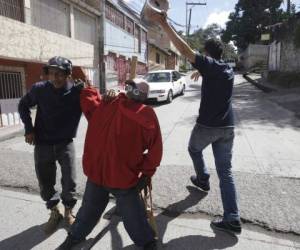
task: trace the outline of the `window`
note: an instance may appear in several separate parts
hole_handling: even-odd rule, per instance
[[[135,30],[134,34],[135,32],[135,37],[138,41],[137,40],[138,45],[137,43],[137,50],[138,48],[137,52],[140,53],[141,53],[141,28],[137,25],[135,25]]]
[[[133,35],[134,35],[134,23],[130,18],[126,17],[125,22],[125,30],[129,33]]]
[[[135,37],[136,39],[140,39],[140,31],[141,33],[140,28],[138,25],[135,25],[135,30],[134,34],[135,32]]]
[[[23,0],[0,0],[0,15],[10,18],[20,21],[24,22],[24,11]]]
[[[141,41],[145,43],[147,42],[147,34],[143,29],[141,32]]]
[[[148,82],[169,82],[171,81],[170,74],[171,73],[166,72],[162,72],[160,73],[149,73],[143,78]]]
[[[31,0],[32,16],[32,24],[40,28],[44,29],[60,34],[70,37],[70,6],[61,1],[57,0]]]
[[[96,19],[74,8],[74,17],[75,35],[75,39],[77,39],[84,42],[92,44],[95,44],[96,40]]]
[[[179,79],[177,75],[176,76],[176,72],[172,72],[172,79],[173,81],[177,81]]]
[[[21,73],[19,72],[6,72],[0,71],[0,99],[10,99],[21,98],[22,96],[22,82]]]
[[[105,14],[106,18],[118,26],[124,29],[125,28],[124,15],[123,13],[118,10],[113,6],[107,2],[105,10]]]
[[[158,53],[156,53],[156,63],[159,64],[160,64],[160,54]]]

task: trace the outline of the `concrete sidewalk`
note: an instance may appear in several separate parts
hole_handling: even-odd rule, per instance
[[[209,225],[211,218],[200,214],[194,215],[168,215],[166,211],[162,213],[157,213],[157,220],[159,227],[159,232],[162,242],[159,249],[197,250],[202,249],[254,249],[261,250],[268,249],[273,250],[296,249],[300,249],[300,237],[289,234],[281,234],[268,231],[253,225],[245,224],[243,234],[238,238],[233,237],[224,233],[219,233],[215,234],[211,229]],[[0,212],[2,216],[0,218],[0,250],[56,249],[59,244],[63,241],[67,233],[65,228],[61,225],[57,232],[48,237],[43,232],[43,226],[48,218],[48,211],[44,208],[44,204],[39,197],[35,195],[2,189],[0,189]],[[118,217],[113,217],[112,221],[102,220],[89,236],[87,241],[80,245],[75,249],[128,249],[138,249],[133,244],[125,231],[122,223]],[[108,209],[112,207],[114,203],[110,203]]]
[[[11,139],[17,136],[20,136],[24,134],[24,131],[23,124],[19,124],[19,125],[4,127],[0,128],[0,142],[3,141]]]

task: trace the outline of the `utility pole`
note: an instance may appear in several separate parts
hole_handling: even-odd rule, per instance
[[[290,14],[291,14],[291,0],[287,0],[287,13]]]
[[[192,8],[190,8],[189,19],[187,33],[187,39],[189,37],[190,33],[191,22],[192,12]]]
[[[104,55],[104,45],[105,21],[105,1],[100,1],[100,10],[101,14],[100,18],[99,37],[99,81],[99,85],[100,93],[103,94],[106,90],[106,73]]]
[[[207,5],[205,1],[205,3],[201,3],[197,2],[199,3],[190,2],[186,1],[186,39],[187,43],[189,43],[189,39],[191,24],[192,9],[194,6]],[[185,58],[185,68],[187,65],[187,61]],[[189,18],[188,15],[188,11],[189,13]],[[188,7],[191,6],[190,8]]]
[[[192,14],[191,10],[194,6],[207,5],[207,3],[202,3],[186,2],[186,31],[187,41],[188,39],[191,23],[191,12]],[[190,12],[190,15],[188,19],[188,16],[188,12]],[[190,9],[189,6],[192,6]]]

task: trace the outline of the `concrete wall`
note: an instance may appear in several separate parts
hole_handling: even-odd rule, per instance
[[[250,44],[246,50],[240,55],[242,59],[241,60],[245,68],[248,69],[254,66],[259,63],[267,64],[268,62],[269,45],[264,45]]]
[[[280,69],[278,69],[282,72],[295,72],[300,73],[300,49],[295,47],[292,37],[291,39],[287,39],[281,42],[281,46],[280,65]]]
[[[130,58],[133,56],[137,56],[139,61],[143,63],[147,63],[147,44],[143,42],[141,44],[141,53],[138,53],[138,41],[137,43],[135,37],[119,27],[110,22],[111,21],[106,20],[105,23],[105,52],[106,56],[109,52],[111,52],[127,57],[125,58]]]
[[[73,39],[23,23],[1,16],[0,17],[0,40],[0,57],[5,58],[29,61],[44,62],[55,55],[60,55],[71,59],[75,65],[78,65],[86,67],[94,67],[94,51],[95,49],[93,45]]]

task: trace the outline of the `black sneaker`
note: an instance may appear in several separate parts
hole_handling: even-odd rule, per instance
[[[193,184],[198,187],[201,191],[208,192],[210,189],[209,177],[207,180],[200,180],[196,177],[198,176],[191,176],[190,179]]]
[[[235,221],[227,222],[222,220],[220,221],[212,221],[210,225],[213,230],[218,230],[226,232],[234,235],[241,234],[242,229],[241,222],[239,221]]]
[[[156,240],[153,241],[147,244],[142,248],[145,250],[157,250],[158,249],[157,242]]]
[[[84,241],[85,240],[81,240],[75,239],[70,233],[65,240],[58,248],[58,250],[70,250],[75,246],[80,243]]]

